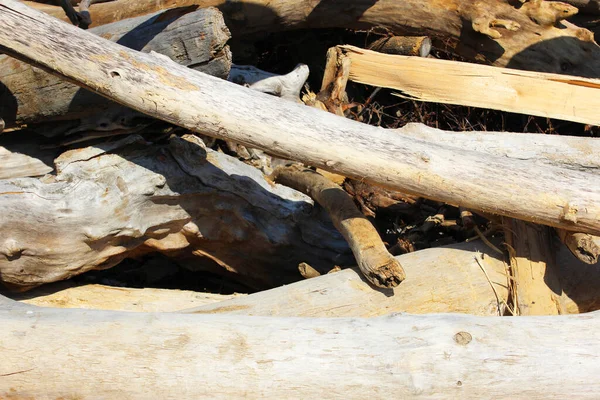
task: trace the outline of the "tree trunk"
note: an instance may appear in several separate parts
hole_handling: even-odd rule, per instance
[[[16,304],[6,300],[0,312],[0,340],[3,344],[0,389],[1,397],[56,398],[180,399],[185,398],[304,398],[387,399],[391,393],[401,398],[432,397],[452,397],[471,398],[494,397],[595,398],[600,388],[597,377],[600,371],[596,356],[600,353],[600,324],[598,314],[549,317],[497,318],[447,314],[424,316],[397,315],[375,318],[286,318],[168,313],[132,313],[67,309],[46,309]]]
[[[137,110],[192,130],[264,150],[286,159],[294,159],[348,176],[380,184],[395,189],[452,204],[582,232],[600,234],[600,175],[550,166],[539,166],[527,160],[508,160],[475,152],[459,150],[397,135],[391,135],[380,128],[369,126],[243,88],[154,56],[132,51],[66,24],[54,24],[52,19],[13,0],[6,0],[0,8],[0,46],[12,54],[31,61]]]
[[[231,55],[226,44],[230,36],[220,12],[212,7],[183,15],[183,10],[170,10],[119,22],[89,30],[94,34],[127,47],[144,52],[154,51],[167,56],[182,65],[222,78],[227,78],[231,65]],[[4,119],[7,127],[58,120],[82,119],[79,124],[80,129],[116,129],[111,125],[128,114],[126,110],[112,102],[51,74],[7,56],[0,55],[0,118]],[[47,131],[48,125],[44,124],[42,131]],[[77,126],[70,126],[71,131],[76,130]],[[107,109],[114,117],[107,116]]]
[[[240,38],[250,33],[306,28],[333,28],[367,29],[375,27],[386,28],[397,34],[427,34],[443,40],[445,44],[454,46],[457,52],[466,58],[512,68],[600,78],[600,48],[596,45],[590,32],[566,22],[553,24],[557,15],[564,18],[571,16],[577,9],[564,3],[544,1],[533,1],[532,5],[515,7],[507,0],[492,0],[483,2],[476,0],[350,0],[334,1],[324,0],[307,2],[300,0],[273,1],[269,0],[245,0],[232,2],[220,0],[140,0],[133,2],[126,0],[94,5],[90,8],[93,24],[104,24],[170,7],[197,5],[201,7],[218,6],[223,12],[234,37]],[[54,16],[65,19],[63,10],[55,7],[51,12]],[[43,11],[50,11],[44,4]]]

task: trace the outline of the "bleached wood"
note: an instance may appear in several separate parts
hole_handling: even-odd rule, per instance
[[[401,90],[401,95],[415,100],[487,108],[591,124],[600,125],[600,117],[596,111],[600,106],[600,80],[538,72],[520,71],[490,66],[437,59],[384,54],[352,46],[341,46],[344,56],[351,58],[350,80],[364,84]]]
[[[590,138],[554,135],[503,132],[487,132],[483,131],[465,132],[458,132],[446,131],[430,127],[420,123],[410,123],[396,130],[395,133],[431,142],[436,142],[440,144],[454,147],[458,150],[470,150],[489,154],[495,156],[520,160],[529,160],[569,168],[585,170],[597,170],[600,166],[600,159],[595,155],[600,154],[600,138]]]
[[[194,136],[172,137],[166,145],[149,144],[138,136],[133,135],[123,139],[63,153],[55,160],[56,174],[43,179],[29,178],[0,180],[0,276],[3,283],[23,289],[68,278],[92,269],[110,268],[125,258],[152,252],[163,252],[179,259],[186,258],[189,268],[221,274],[242,282],[248,287],[264,289],[301,279],[297,264],[306,261],[323,272],[332,268],[338,256],[351,253],[342,238],[324,216],[313,209],[310,198],[289,188],[268,182],[258,170],[224,154],[205,149],[200,139]]]
[[[247,66],[233,65],[229,74],[228,80],[235,83],[245,85],[255,90],[293,101],[300,102],[300,92],[309,75],[309,69],[307,65],[303,64],[299,64],[291,72],[284,75],[278,75],[264,71],[252,66]]]
[[[406,192],[478,210],[491,212],[582,232],[600,233],[600,175],[550,166],[536,167],[535,163],[524,160],[507,160],[470,151],[461,151],[445,146],[391,134],[379,128],[365,125],[249,90],[143,53],[137,53],[65,24],[58,24],[51,18],[12,0],[5,0],[0,7],[0,45],[11,54],[17,54],[102,94],[136,109],[195,131],[265,150],[286,159],[295,159],[354,178],[362,179]],[[48,53],[49,46],[58,50]]]
[[[289,0],[242,0],[231,2],[216,0],[118,0],[110,3],[94,5],[90,8],[94,24],[105,24],[116,20],[149,13],[164,8],[196,5],[201,7],[218,6],[224,14],[228,25],[235,37],[242,37],[250,33],[309,28],[314,28],[387,29],[396,34],[425,34],[442,39],[445,44],[455,48],[458,53],[469,59],[515,68],[592,77],[600,77],[600,48],[596,45],[590,32],[563,21],[555,27],[547,24],[542,26],[532,20],[523,7],[515,7],[515,3],[504,0],[488,0],[484,2],[476,0],[355,0],[317,1]],[[557,14],[563,19],[578,11],[573,7],[564,7],[565,3],[559,3],[564,12]],[[51,11],[46,5],[40,6],[53,15],[66,20],[63,10],[55,6]],[[551,21],[556,21],[556,15],[550,10],[541,9],[541,15],[549,11]],[[544,0],[544,5],[551,3]]]
[[[239,295],[226,295],[196,292],[187,290],[175,290],[146,288],[140,289],[109,286],[99,284],[77,285],[60,282],[60,283],[45,285],[23,294],[14,294],[9,297],[26,304],[45,307],[91,309],[138,312],[172,312],[192,307],[197,307],[227,300],[241,296]]]
[[[4,88],[0,93],[0,116],[5,120],[7,127],[24,124],[43,123],[54,120],[80,120],[78,125],[65,127],[62,131],[115,130],[115,123],[123,125],[131,125],[132,116],[120,107],[96,94],[87,91],[69,82],[6,55],[0,55],[0,81]],[[169,10],[118,22],[91,29],[90,33],[140,51],[149,53],[153,51],[164,55],[187,67],[193,68],[223,78],[228,76],[231,63],[231,52],[226,44],[230,37],[220,12],[212,7],[182,15],[181,10]],[[50,135],[50,128],[47,124],[38,129],[45,135]]]
[[[476,398],[491,397],[522,398],[596,398],[600,385],[595,378],[600,372],[597,356],[600,352],[600,324],[598,314],[546,317],[497,318],[447,314],[423,316],[397,315],[375,318],[285,318],[167,313],[132,313],[67,309],[45,309],[5,302],[0,312],[2,355],[0,390],[1,396],[44,399],[67,398],[171,399],[198,398],[303,399],[307,398],[388,399],[391,393],[401,398],[446,397]]]

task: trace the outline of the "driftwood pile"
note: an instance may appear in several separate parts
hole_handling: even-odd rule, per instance
[[[61,7],[28,1],[0,0],[0,234],[1,331],[0,398],[167,398],[232,397],[264,398],[503,397],[595,397],[597,390],[600,293],[600,138],[484,131],[450,132],[415,123],[388,130],[359,121],[381,87],[410,100],[472,106],[600,126],[600,49],[590,31],[573,24],[599,12],[597,1],[508,1],[442,0],[281,1],[143,0],[84,1],[79,9],[92,19],[89,31],[69,25]],[[388,33],[365,48],[341,44],[328,49],[320,90],[313,92],[305,85],[310,69],[302,63],[285,75],[236,64],[228,43],[249,41],[255,33],[332,27],[351,29],[385,29]],[[80,285],[71,280],[91,270],[105,270],[158,253],[187,269],[210,274],[243,286],[252,294],[215,294],[178,290]],[[357,83],[377,87],[353,115],[347,89]],[[467,62],[435,59],[429,51],[442,45]],[[402,235],[389,242],[390,234],[375,223],[385,218]],[[445,241],[436,236],[444,230],[464,239]]]

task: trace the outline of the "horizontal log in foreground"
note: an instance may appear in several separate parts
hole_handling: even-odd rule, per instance
[[[445,314],[423,316],[397,315],[374,318],[283,318],[230,315],[200,315],[173,313],[138,313],[42,308],[27,306],[2,298],[0,302],[0,339],[3,361],[0,367],[0,397],[39,398],[116,398],[121,399],[244,398],[257,399],[304,398],[387,399],[391,394],[400,398],[432,397],[501,398],[595,398],[600,390],[598,355],[600,351],[600,317],[597,313],[554,317],[480,317]]]
[[[0,6],[0,49],[67,78],[116,101],[153,116],[198,132],[262,149],[280,157],[297,160],[351,177],[372,182],[391,188],[456,205],[576,231],[600,234],[600,175],[550,166],[541,167],[528,160],[510,160],[470,151],[464,151],[398,135],[287,101],[283,101],[189,69],[161,58],[132,51],[52,18],[12,0],[5,0]]]

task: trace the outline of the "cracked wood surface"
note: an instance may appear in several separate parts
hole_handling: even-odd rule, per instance
[[[220,12],[212,7],[185,14],[182,10],[168,10],[91,29],[94,34],[133,49],[149,53],[153,51],[162,54],[183,65],[222,78],[227,78],[231,65],[231,56],[227,42],[230,36]],[[76,85],[6,55],[0,55],[0,116],[5,122],[7,127],[24,124],[43,123],[55,120],[80,120],[81,129],[97,127],[108,131],[99,125],[121,120],[127,111],[98,95],[82,89]],[[53,124],[43,124],[39,129],[46,133]],[[91,119],[92,124],[86,122]]]
[[[262,149],[285,159],[294,159],[353,178],[362,179],[394,189],[464,207],[596,235],[600,233],[600,176],[594,173],[544,165],[542,169],[534,162],[526,160],[507,160],[503,158],[396,135],[379,128],[358,123],[318,110],[278,99],[189,69],[164,59],[133,51],[66,24],[56,24],[52,18],[12,0],[5,0],[0,7],[0,45],[4,51],[36,63],[116,101],[161,119],[207,135]]]

